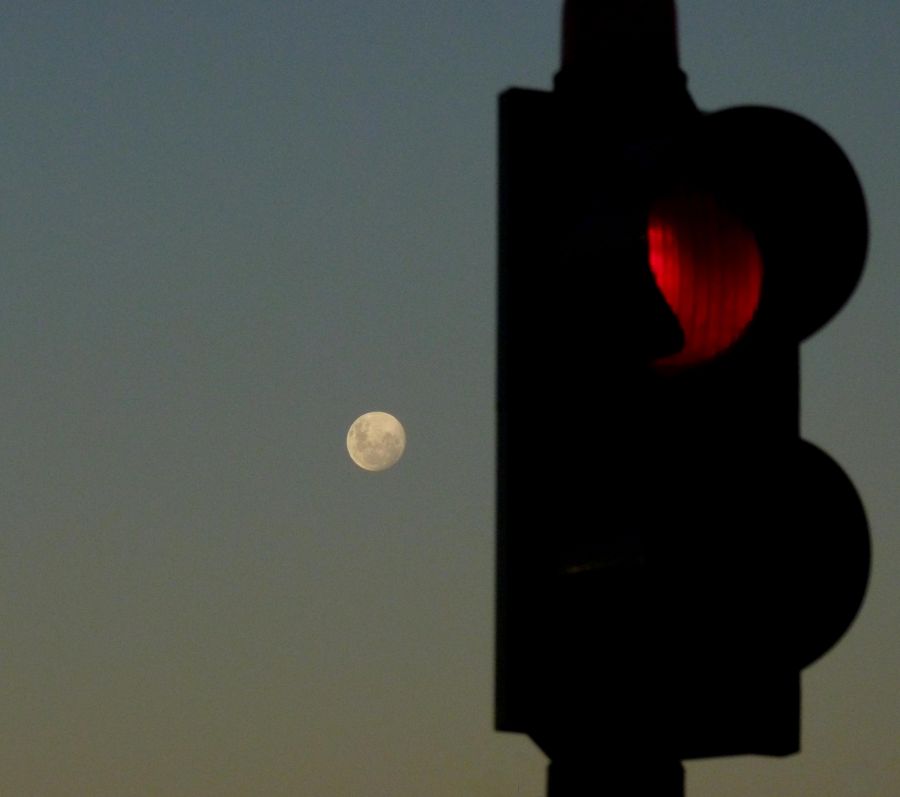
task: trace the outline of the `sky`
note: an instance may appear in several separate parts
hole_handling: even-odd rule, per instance
[[[559,63],[559,1],[253,0],[0,2],[0,14],[0,794],[26,797],[280,797],[542,797],[546,760],[527,738],[493,731],[494,427],[497,94],[511,85],[548,89]],[[874,566],[865,606],[846,637],[803,675],[803,753],[784,759],[744,757],[687,763],[689,796],[892,797],[900,791],[900,635],[900,423],[900,282],[897,278],[900,114],[898,99],[900,6],[892,0],[722,2],[679,2],[681,58],[694,99],[705,111],[747,103],[784,107],[817,121],[844,147],[865,186],[872,229],[869,260],[858,291],[837,317],[802,346],[802,429],[852,475],[873,527]],[[391,412],[406,426],[407,450],[396,468],[366,473],[352,464],[343,445],[350,422],[370,409]],[[586,436],[591,407],[586,399],[579,417],[534,419],[536,433]],[[550,471],[567,463],[535,461]]]

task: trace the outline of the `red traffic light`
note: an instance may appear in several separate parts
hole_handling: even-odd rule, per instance
[[[656,366],[677,367],[701,364],[720,355],[740,338],[754,317],[760,301],[763,272],[762,258],[754,235],[744,223],[721,207],[710,193],[684,192],[658,200],[651,207],[647,229],[649,264],[659,289],[680,323],[684,337],[684,345],[679,352],[656,360]]]

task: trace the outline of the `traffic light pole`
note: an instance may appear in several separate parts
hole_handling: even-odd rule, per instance
[[[681,762],[676,759],[667,761],[645,759],[606,761],[595,757],[591,761],[558,759],[551,762],[548,772],[548,797],[648,797],[684,797],[684,771]]]

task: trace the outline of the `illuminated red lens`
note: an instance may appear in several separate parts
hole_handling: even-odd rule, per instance
[[[722,209],[711,196],[698,193],[685,193],[657,201],[651,209],[648,225],[649,260],[657,285],[680,323],[685,339],[683,350],[658,360],[655,364],[662,367],[691,366],[710,360],[723,352],[738,340],[752,319],[759,304],[763,270],[761,257],[755,238],[746,225]]]

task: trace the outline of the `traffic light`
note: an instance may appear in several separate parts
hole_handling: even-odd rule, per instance
[[[568,1],[565,8],[563,62],[553,92],[513,88],[500,95],[496,722],[498,729],[529,734],[554,761],[657,759],[661,761],[746,753],[785,755],[799,750],[800,671],[835,644],[858,612],[868,580],[869,543],[865,512],[850,481],[827,455],[799,437],[799,344],[837,313],[860,278],[867,244],[866,206],[854,170],[836,143],[815,124],[786,111],[753,106],[701,113],[690,98],[674,45],[674,6],[665,0],[598,3]]]

